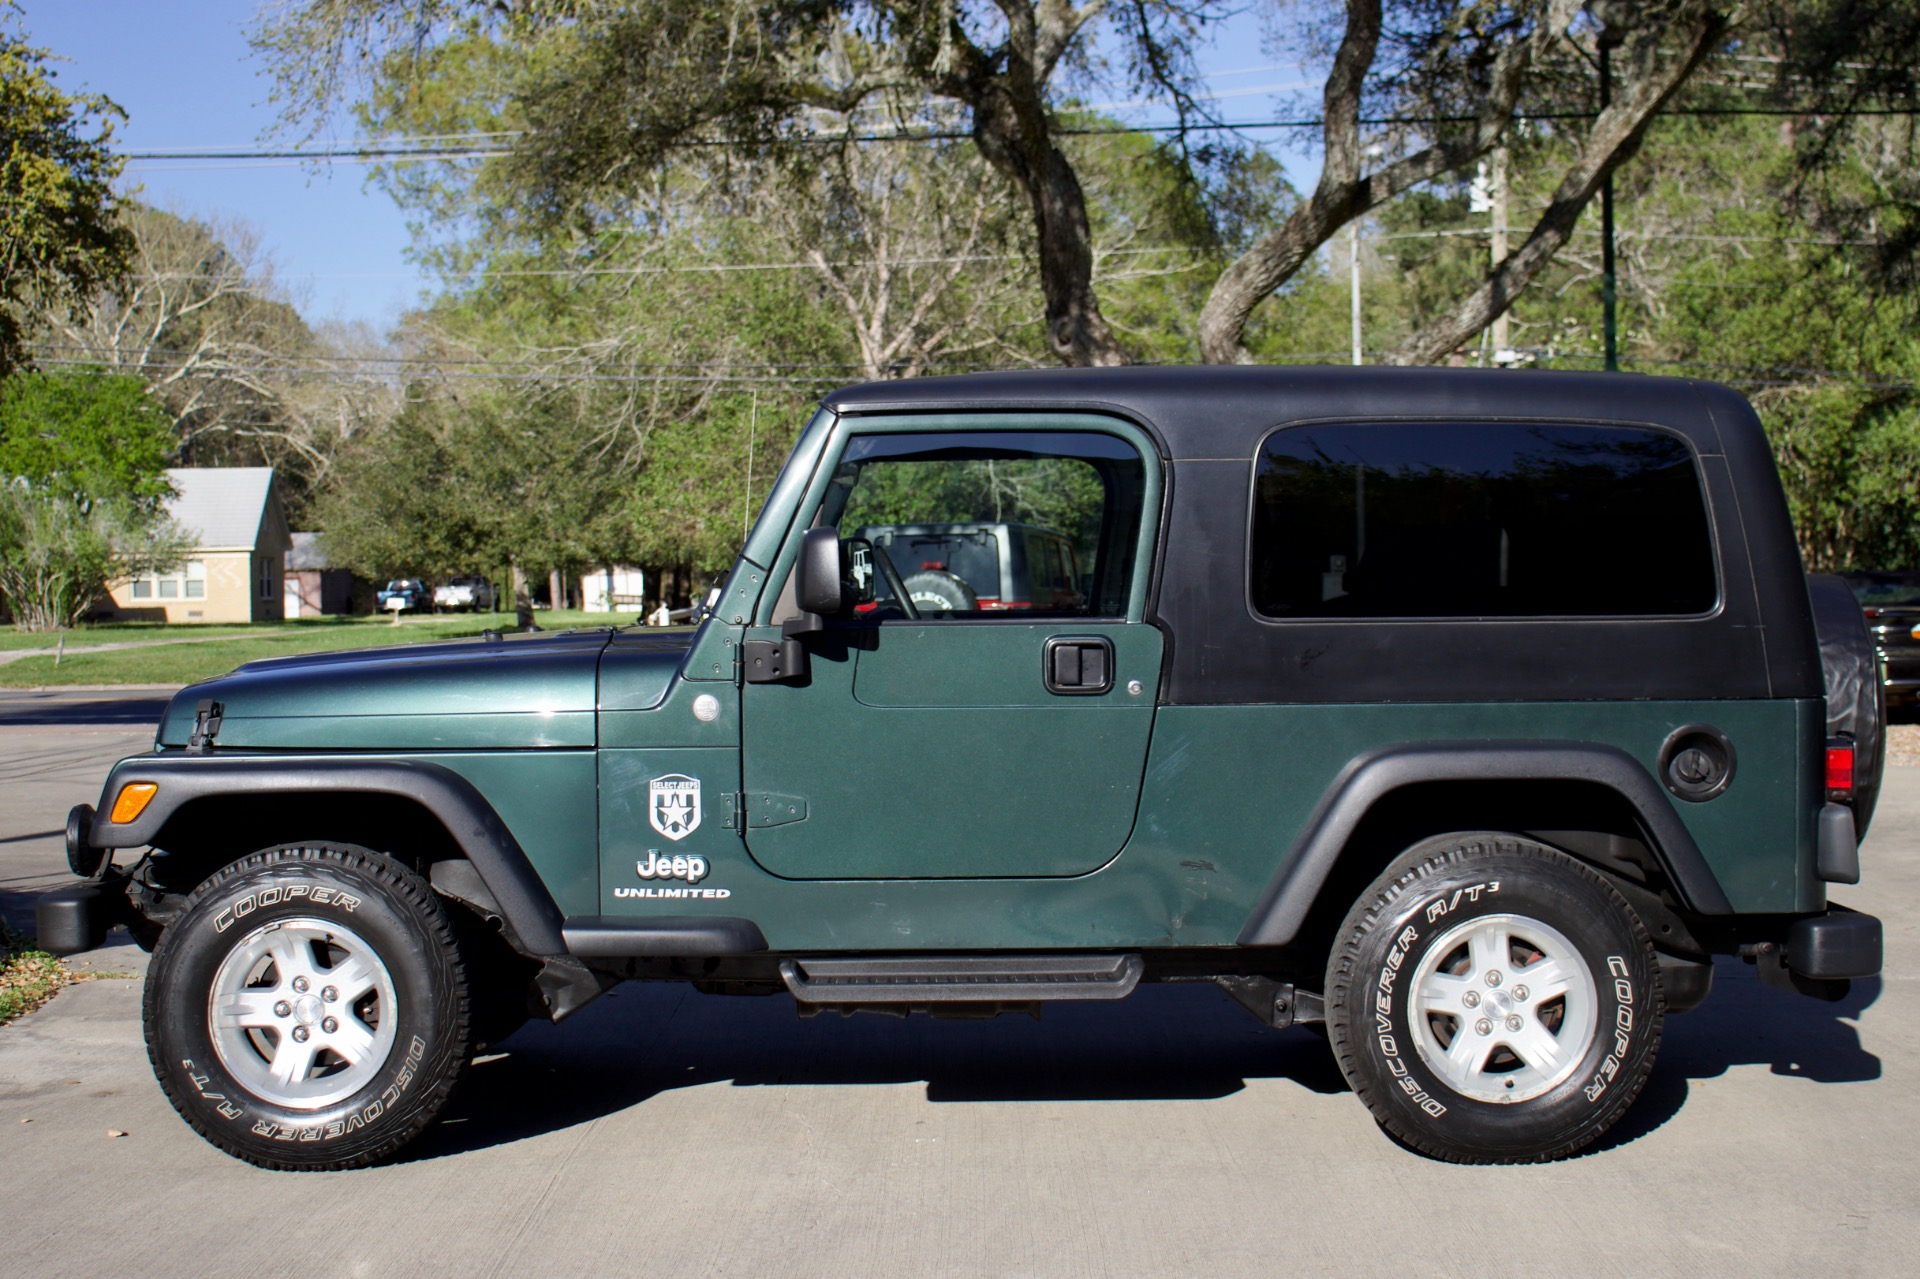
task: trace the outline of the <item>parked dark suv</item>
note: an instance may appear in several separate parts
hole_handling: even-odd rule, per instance
[[[1859,602],[1881,661],[1887,706],[1913,706],[1920,701],[1920,610],[1920,571],[1880,571],[1842,574]]]
[[[1745,400],[1715,384],[1625,376],[1487,371],[1229,367],[1055,371],[879,383],[833,393],[803,431],[720,593],[690,632],[607,629],[260,661],[176,695],[148,752],[115,765],[98,802],[69,816],[68,857],[85,882],[40,900],[39,935],[52,949],[81,950],[118,919],[154,948],[143,1009],[160,1086],[187,1121],[222,1150],[272,1168],[344,1168],[391,1155],[437,1116],[472,1056],[533,1012],[559,1020],[623,979],[683,981],[710,995],[791,997],[801,1012],[989,1016],[1059,1000],[1121,1000],[1144,982],[1211,982],[1272,1028],[1321,1023],[1353,1092],[1400,1142],[1444,1160],[1525,1163],[1580,1150],[1623,1114],[1648,1079],[1665,1017],[1708,998],[1715,954],[1744,956],[1773,987],[1831,999],[1881,968],[1880,923],[1829,901],[1829,886],[1858,882],[1882,739],[1873,652],[1845,584],[1804,575],[1766,436]],[[905,575],[956,569],[976,532],[1056,529],[1076,559],[1045,608],[922,609]]]

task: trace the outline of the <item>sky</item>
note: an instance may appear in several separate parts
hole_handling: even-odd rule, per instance
[[[63,90],[105,93],[130,116],[116,133],[117,144],[125,151],[216,149],[301,140],[272,134],[277,118],[264,68],[246,42],[263,0],[21,0],[22,26],[32,43],[65,60],[55,66]],[[364,166],[343,162],[320,167],[294,160],[135,160],[126,167],[125,186],[138,186],[140,198],[171,211],[213,222],[241,220],[256,229],[277,277],[308,322],[359,321],[385,331],[433,285],[406,257],[410,239],[405,217],[385,193],[366,184]],[[1224,119],[1268,118],[1282,96],[1297,96],[1303,73],[1263,52],[1258,19],[1247,14],[1225,23],[1200,62]],[[1141,124],[1165,121],[1166,111],[1119,103],[1113,113]],[[1313,179],[1307,156],[1282,155],[1294,184]],[[350,126],[314,140],[354,141]]]
[[[260,0],[23,0],[21,25],[34,44],[67,61],[56,68],[62,90],[103,92],[127,111],[129,118],[115,133],[123,150],[204,148],[258,143],[276,121],[266,80],[245,39]],[[363,166],[339,165],[317,170],[289,161],[141,161],[128,164],[126,185],[139,185],[141,198],[178,213],[215,220],[238,218],[254,225],[294,302],[309,321],[364,320],[384,329],[418,299],[426,281],[403,256],[410,240],[404,217],[388,196],[365,185]]]

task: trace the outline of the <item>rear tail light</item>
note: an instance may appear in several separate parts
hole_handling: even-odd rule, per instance
[[[1855,749],[1853,740],[1844,737],[1828,738],[1825,765],[1826,787],[1830,801],[1851,799],[1854,788]]]

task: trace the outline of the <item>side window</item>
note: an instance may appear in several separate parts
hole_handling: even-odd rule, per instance
[[[1280,429],[1267,438],[1255,462],[1249,589],[1255,611],[1270,618],[1424,617],[1428,618],[1695,615],[1712,610],[1718,595],[1712,539],[1694,457],[1685,441],[1663,432],[1633,427],[1444,422],[1315,425]]]
[[[1146,485],[1145,463],[1131,444],[1099,432],[981,432],[855,435],[837,469],[816,524],[836,526],[843,537],[865,540],[890,567],[923,619],[992,615],[1123,616],[1130,592]],[[1065,544],[1090,568],[1085,592],[1065,583]],[[882,618],[890,595],[884,571],[876,571],[873,585]]]

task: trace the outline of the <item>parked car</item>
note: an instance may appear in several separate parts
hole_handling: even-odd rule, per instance
[[[490,581],[481,576],[454,577],[434,590],[434,604],[437,609],[452,611],[493,611],[495,604],[494,590]]]
[[[1013,610],[1077,610],[1083,602],[1079,556],[1071,540],[1055,530],[1024,523],[990,522],[944,522],[908,525],[862,526],[853,535],[886,552],[914,603],[925,610],[946,613]]]
[[[429,608],[431,596],[424,582],[416,578],[390,580],[376,595],[377,611],[419,611]]]
[[[802,1014],[996,1016],[1056,1000],[1123,1000],[1143,982],[1209,982],[1270,1028],[1321,1025],[1352,1093],[1401,1144],[1445,1161],[1521,1164],[1582,1150],[1626,1112],[1649,1079],[1666,1018],[1710,997],[1716,955],[1745,958],[1775,990],[1833,1000],[1881,969],[1881,923],[1828,897],[1859,878],[1884,737],[1872,646],[1844,583],[1805,576],[1766,434],[1738,393],[1698,381],[1556,371],[1237,367],[1056,370],[877,383],[832,393],[802,431],[713,608],[689,631],[617,628],[264,660],[175,694],[147,752],[121,761],[66,827],[73,886],[38,899],[40,943],[72,954],[124,921],[153,952],[142,1006],[152,1065],[171,1105],[218,1148],[271,1169],[347,1168],[391,1156],[435,1120],[475,1056],[535,1013],[564,1019],[621,980],[690,982],[704,994],[792,998]],[[857,531],[911,544],[910,528],[977,523],[999,553],[1007,508],[1079,530],[1081,585],[1029,610],[922,610],[903,572],[969,573],[955,539],[898,567]],[[1781,1016],[1739,1006],[1694,1034],[1770,1034]]]
[[[1920,570],[1855,572],[1842,574],[1862,607],[1864,619],[1875,644],[1881,662],[1886,701],[1889,708],[1920,704]]]

